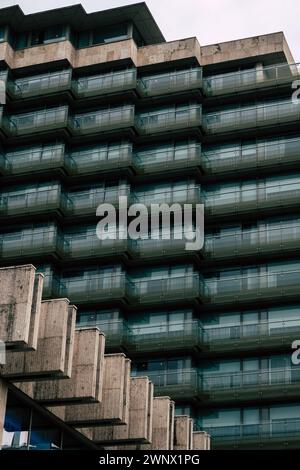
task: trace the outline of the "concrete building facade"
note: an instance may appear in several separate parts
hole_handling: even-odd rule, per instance
[[[159,398],[167,396],[176,401],[177,448],[181,449],[190,438],[191,417],[201,443],[205,432],[212,435],[213,448],[292,448],[300,445],[300,370],[291,363],[291,344],[300,330],[299,306],[300,240],[298,198],[300,193],[299,134],[300,103],[292,99],[292,85],[300,74],[282,32],[201,47],[196,37],[166,42],[146,5],[142,3],[87,15],[80,5],[25,16],[17,5],[0,10],[0,73],[7,86],[6,104],[1,107],[0,204],[0,260],[2,266],[32,263],[44,277],[42,299],[67,298],[77,306],[76,319],[78,328],[99,328],[105,335],[105,354],[125,354],[130,360],[134,377],[147,376],[154,385],[157,411],[162,404]],[[96,233],[98,204],[111,202],[118,212],[119,196],[127,196],[129,203],[205,204],[205,243],[202,250],[186,251],[183,241],[177,239],[174,225],[171,240],[162,239],[164,227],[157,226],[158,239],[98,239]],[[30,391],[39,402],[51,388],[53,397],[45,396],[56,407],[55,397],[73,401],[60,414],[79,429],[92,420],[95,404],[85,403],[89,421],[82,417],[72,398],[76,397],[76,380],[68,398],[58,377],[56,384],[35,387]],[[111,429],[84,428],[86,435],[98,444],[135,445],[134,431],[130,425],[125,429],[114,425]],[[36,345],[37,337],[30,337],[30,324],[16,312],[16,320],[27,325],[18,339],[13,328],[9,342]],[[55,366],[56,376],[63,376],[71,366],[62,353]],[[30,363],[20,366],[19,375],[32,369]],[[91,366],[90,373],[99,378],[102,373]],[[149,437],[149,426],[144,423],[142,434]],[[165,443],[172,441],[169,430],[165,430]],[[97,390],[85,390],[90,398]]]

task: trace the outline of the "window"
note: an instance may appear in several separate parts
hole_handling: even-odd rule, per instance
[[[0,26],[0,42],[1,42],[5,41],[6,37],[6,29],[8,29],[4,26]]]
[[[77,43],[79,48],[89,47],[88,46],[120,41],[128,38],[128,27],[127,23],[123,24],[110,26],[105,26],[89,31],[83,31],[78,34],[78,39]]]

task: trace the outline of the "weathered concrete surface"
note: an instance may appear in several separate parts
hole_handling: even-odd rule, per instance
[[[27,380],[29,381],[58,376],[67,378],[70,373],[70,368],[69,359],[71,356],[68,350],[71,345],[70,340],[67,345],[67,334],[71,334],[70,325],[75,326],[76,309],[70,308],[68,299],[57,299],[55,300],[43,301],[41,304],[41,313],[37,346],[37,351],[19,352],[7,352],[7,364],[2,370],[2,375],[11,380]]]
[[[13,50],[8,43],[0,43],[0,62],[3,61],[12,69],[35,66],[42,64],[57,62],[62,62],[75,68],[88,66],[96,64],[106,63],[125,60],[131,62],[135,65],[137,64],[137,47],[133,40],[130,39],[122,41],[107,44],[97,45],[91,47],[79,49],[75,49],[69,40],[48,44],[40,45],[30,48],[19,50]]]
[[[174,423],[174,443],[173,450],[192,450],[193,446],[192,431],[193,433],[193,423],[190,417],[185,415],[175,416]]]
[[[59,380],[50,380],[34,383],[32,398],[42,403],[52,405],[63,405],[67,403],[84,403],[97,402],[102,399],[102,388],[103,380],[102,380],[104,361],[104,354],[105,336],[96,328],[91,328],[82,330],[76,331],[71,378]],[[24,381],[17,386],[24,392]]]
[[[237,60],[246,59],[253,57],[259,60],[259,56],[267,56],[272,54],[278,56],[277,63],[282,62],[294,63],[295,62],[283,33],[281,32],[269,34],[231,41],[204,46],[201,47],[201,64],[202,66]]]
[[[102,401],[98,403],[78,405],[70,405],[65,407],[65,415],[64,419],[67,424],[78,427],[85,426],[103,426],[101,425],[128,423],[130,383],[130,360],[126,358],[124,353],[118,354],[110,354],[104,356],[104,371],[102,393]]]
[[[33,295],[31,313],[29,334],[28,343],[27,347],[33,350],[37,349],[40,322],[41,310],[41,305],[43,289],[44,277],[43,273],[36,273],[35,275]]]
[[[4,380],[0,378],[0,450],[1,448],[3,436],[3,431],[5,416],[6,407],[7,393],[7,385]]]
[[[7,347],[26,347],[29,341],[30,335],[30,328],[35,278],[36,270],[32,265],[17,266],[19,267],[0,268],[0,315],[1,319],[0,326],[0,340],[4,341]]]
[[[193,432],[193,450],[210,450],[210,435],[203,431],[197,431]]]
[[[152,439],[151,444],[141,446],[142,449],[147,450],[173,450],[174,428],[174,402],[168,397],[155,397],[153,401],[153,416]]]
[[[148,442],[151,440],[152,432],[153,398],[153,385],[147,377],[131,377],[130,382],[129,422],[127,425],[98,427],[93,428],[93,441],[102,445],[116,445]]]
[[[200,65],[201,57],[201,47],[196,37],[189,38],[153,45],[144,46],[138,49],[138,60],[137,65],[140,67],[157,64],[186,59],[195,59]]]

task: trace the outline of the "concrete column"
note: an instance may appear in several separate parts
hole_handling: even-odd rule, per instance
[[[173,450],[174,422],[174,402],[168,397],[155,397],[153,401],[153,406],[152,437],[151,444],[141,446],[142,449],[147,450]]]
[[[194,432],[193,433],[193,450],[210,450],[210,435],[208,434],[204,431],[196,431]]]
[[[69,405],[65,407],[65,420],[67,424],[80,427],[85,426],[99,426],[111,424],[117,424],[128,423],[129,401],[130,359],[126,359],[124,353],[118,354],[110,354],[104,356],[104,371],[102,393],[102,401],[99,403],[76,405]]]
[[[192,427],[193,423],[190,417],[185,415],[180,416],[175,416],[174,423],[174,450],[192,450]]]
[[[0,268],[0,283],[1,287],[0,298],[0,314],[1,318],[0,327],[0,340],[4,341],[8,348],[26,348],[29,341],[30,324],[32,308],[35,277],[35,268],[31,265],[24,265],[24,266],[5,268]]]
[[[130,382],[129,422],[127,425],[98,427],[94,428],[93,437],[93,441],[102,445],[120,445],[141,443],[150,441],[151,437],[152,424],[153,386],[147,377],[131,377]]]
[[[102,388],[103,380],[102,380],[104,361],[104,354],[105,336],[96,328],[82,330],[76,331],[71,378],[65,379],[48,380],[40,382],[35,382],[33,389],[33,398],[39,402],[49,406],[56,405],[63,405],[67,403],[85,403],[98,402],[102,397]],[[24,391],[24,383],[20,383],[19,388]]]
[[[69,372],[69,363],[68,365],[70,342],[67,345],[67,334],[71,334],[69,324],[75,324],[76,309],[69,308],[69,301],[65,299],[42,301],[39,328],[39,332],[36,351],[16,352],[8,352],[7,357],[7,363],[2,372],[3,376],[15,381],[20,380],[33,380],[58,376],[67,377]]]

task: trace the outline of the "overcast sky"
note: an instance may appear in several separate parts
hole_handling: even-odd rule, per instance
[[[300,0],[148,0],[146,2],[167,40],[172,40],[186,37],[197,36],[201,45],[205,45],[239,38],[280,31],[284,31],[292,52],[296,61],[300,63],[300,29],[299,25],[300,13]],[[73,0],[44,0],[40,2],[36,0],[0,0],[0,6],[7,6],[19,4],[25,13],[29,13],[78,3],[82,3],[87,12],[95,11],[138,2],[135,0],[83,0],[79,1]]]

